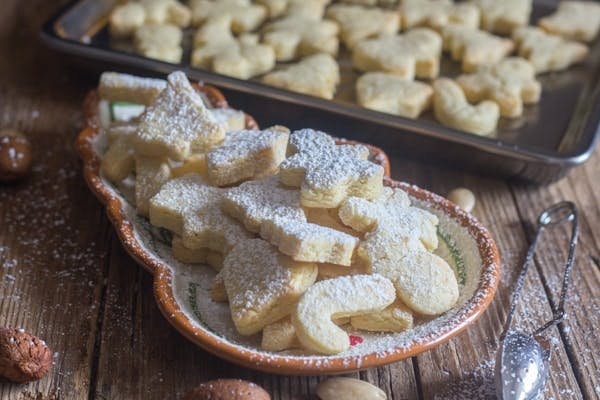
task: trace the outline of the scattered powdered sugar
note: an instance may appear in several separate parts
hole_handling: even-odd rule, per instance
[[[467,371],[463,371],[459,380],[450,382],[443,385],[439,388],[437,393],[433,397],[434,400],[496,400],[496,394],[494,382],[494,371],[495,361],[485,361],[477,366],[473,370]]]

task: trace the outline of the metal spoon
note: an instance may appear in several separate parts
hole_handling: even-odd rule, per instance
[[[565,317],[564,306],[574,259],[578,236],[578,219],[576,206],[572,202],[564,201],[552,206],[542,212],[538,218],[538,228],[535,236],[529,248],[521,271],[516,283],[509,313],[500,340],[500,347],[496,356],[495,379],[496,392],[499,400],[532,400],[538,398],[544,390],[548,375],[548,362],[550,358],[550,344],[541,334],[549,328],[563,321]],[[563,284],[558,307],[553,308],[553,318],[531,334],[510,329],[527,272],[533,258],[538,240],[545,228],[571,221],[572,229],[568,256],[563,277]]]

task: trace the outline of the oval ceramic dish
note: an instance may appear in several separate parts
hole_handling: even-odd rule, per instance
[[[78,137],[77,148],[84,165],[84,174],[89,187],[106,207],[107,213],[128,253],[154,276],[154,294],[160,309],[169,322],[188,339],[211,353],[237,364],[271,373],[312,375],[339,373],[383,365],[407,358],[443,343],[465,329],[483,313],[493,298],[499,279],[499,255],[494,242],[488,232],[470,215],[443,198],[414,186],[386,179],[385,185],[401,188],[410,194],[413,203],[436,214],[440,221],[439,233],[440,245],[437,252],[455,268],[460,285],[460,298],[455,308],[440,316],[427,320],[418,320],[414,328],[401,333],[375,334],[362,331],[349,331],[351,335],[358,336],[358,343],[343,353],[332,356],[307,355],[296,352],[271,353],[260,350],[260,335],[246,337],[238,335],[233,326],[227,304],[211,302],[209,294],[211,281],[215,273],[207,266],[182,264],[171,257],[169,232],[151,226],[147,219],[138,215],[127,194],[104,179],[100,173],[100,160],[104,149],[103,130],[100,125],[98,111],[98,94],[92,91],[86,98],[84,105],[87,125]],[[220,91],[207,85],[198,85],[197,89],[216,107],[228,107]],[[372,160],[381,164],[389,177],[389,165],[386,155],[380,149],[370,146]],[[249,115],[246,119],[247,127],[256,127],[254,120]]]

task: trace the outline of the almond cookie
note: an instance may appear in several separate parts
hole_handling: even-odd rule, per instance
[[[538,25],[546,31],[553,34],[557,34],[567,39],[588,42],[594,41],[600,29],[600,4],[589,1],[562,1],[559,5],[557,11],[549,16],[542,18],[538,21]]]
[[[325,53],[334,56],[338,53],[339,42],[337,36],[339,28],[335,22],[324,20],[314,20],[309,18],[298,16],[290,16],[275,21],[267,25],[263,30],[263,42],[272,47],[275,51],[277,61],[290,61],[300,57],[321,53]]]
[[[449,24],[461,25],[467,27],[475,29],[479,27],[480,17],[479,9],[474,5],[467,3],[454,3],[449,0],[403,0],[400,9],[400,13],[402,17],[402,23],[405,29],[409,29],[419,26],[424,26],[439,30]]]
[[[245,34],[236,39],[231,32],[231,16],[223,15],[208,21],[198,30],[194,38],[194,44],[195,48],[192,53],[191,62],[193,66],[212,70],[221,74],[242,79],[248,79],[254,76],[262,74],[272,69],[275,64],[275,51],[269,46],[258,43],[258,35]]]
[[[303,59],[297,63],[290,65],[279,70],[265,75],[262,80],[266,84],[290,90],[296,92],[328,99],[332,99],[340,79],[340,74],[338,65],[334,58],[327,54],[322,53],[310,56]]]
[[[324,354],[334,354],[342,352],[350,347],[350,341],[347,333],[333,322],[331,318],[351,316],[379,311],[391,304],[397,296],[391,281],[380,275],[374,274],[372,275],[357,275],[340,277],[318,282],[311,286],[301,297],[296,308],[292,314],[292,321],[298,337],[303,346],[314,352]]]
[[[274,174],[285,157],[289,134],[289,130],[281,126],[275,126],[264,130],[245,130],[229,133],[222,145],[207,153],[206,158],[208,180],[215,186],[224,186],[250,179],[257,179]]]
[[[377,312],[354,316],[350,318],[350,324],[356,329],[377,332],[401,332],[413,327],[413,315],[410,309],[400,301],[396,300],[394,303],[382,310]]]
[[[261,5],[254,4],[249,0],[221,0],[217,1],[203,0],[190,0],[190,6],[192,13],[192,20],[194,25],[198,26],[207,21],[225,16],[231,18],[231,28],[235,34],[253,31],[266,19],[267,13],[266,9]]]
[[[386,35],[376,38],[363,40],[357,43],[354,48],[352,60],[354,67],[362,71],[384,71],[411,80],[416,77],[423,78],[434,78],[438,76],[442,44],[441,38],[435,31],[425,28],[416,28],[406,33],[398,35]]]
[[[528,25],[530,16],[532,9],[532,0],[504,0],[500,1],[494,0],[473,0],[473,4],[477,5],[480,9],[481,13],[481,25],[482,29],[501,34],[511,34],[513,30],[519,27]]]
[[[288,315],[293,311],[299,298],[315,281],[317,274],[317,268],[315,264],[297,262],[286,256],[279,253],[275,247],[260,239],[241,240],[225,258],[223,268],[221,272],[229,301],[233,321],[239,333],[243,335],[251,335],[261,331],[264,327],[279,320]]]
[[[152,24],[150,25],[144,25],[135,30],[134,40],[135,48],[138,53],[146,57],[177,64],[181,62],[183,51],[181,44],[183,36],[182,30],[178,26],[169,24]]]
[[[518,48],[518,54],[526,59],[534,66],[536,73],[542,73],[552,71],[560,71],[568,68],[572,65],[579,63],[585,59],[589,51],[586,45],[573,41],[566,40],[559,36],[548,34],[539,28],[531,27],[523,27],[514,31],[513,38],[517,44]]]
[[[173,24],[182,28],[187,27],[191,21],[191,12],[188,7],[176,0],[140,0],[140,4],[144,7],[146,16],[146,23],[149,24],[165,24],[163,23]]]
[[[264,327],[262,334],[261,349],[268,351],[277,352],[289,349],[297,348],[301,348],[301,344],[296,335],[295,330],[290,317],[287,317]]]
[[[259,232],[262,222],[280,217],[301,222],[306,222],[305,212],[300,206],[300,193],[298,189],[286,187],[280,183],[279,176],[275,175],[264,179],[245,182],[239,186],[230,189],[224,196],[222,206],[223,210],[242,223],[250,232]]]
[[[370,151],[365,146],[357,145],[336,145],[334,139],[325,133],[308,129],[293,132],[288,147],[288,158],[280,164],[280,174],[281,182],[288,186],[300,187],[301,199],[301,204],[307,207],[324,208],[335,208],[348,196],[355,196],[367,198],[375,198],[379,196],[383,188],[383,168],[367,160]]]
[[[116,183],[121,181],[127,177],[135,168],[135,157],[129,138],[125,136],[123,136],[114,140],[109,146],[102,159],[101,168],[103,175],[111,181]]]
[[[181,237],[183,246],[193,250],[206,248],[224,254],[237,243],[251,236],[242,226],[221,211],[220,206],[225,190],[209,186],[205,182],[198,174],[190,174],[174,179],[164,185],[160,191],[150,201],[149,217],[151,224],[168,229]]]
[[[205,249],[189,249],[183,245],[183,241],[180,237],[175,235],[172,240],[172,252],[175,259],[181,262],[193,264],[206,264],[212,267],[215,271],[219,271],[222,269],[223,259],[224,258],[222,254],[218,252]]]
[[[225,136],[224,128],[216,122],[214,117],[206,107],[200,95],[193,89],[184,73],[178,71],[169,74],[167,88],[161,93],[153,104],[141,115],[139,127],[133,139],[133,147],[137,153],[152,157],[167,157],[171,159],[180,161],[186,159],[190,154],[204,150],[222,141]]]
[[[449,25],[442,30],[442,34],[444,42],[444,49],[449,52],[453,60],[462,62],[462,69],[466,72],[471,72],[481,65],[491,65],[495,64],[504,58],[513,51],[514,47],[512,40],[495,36],[487,32],[455,25]]]
[[[130,37],[136,30],[144,24],[146,17],[145,8],[140,3],[134,2],[129,2],[129,3],[116,6],[111,13],[109,19],[109,31],[111,36],[119,38],[125,37]]]
[[[340,26],[340,35],[342,40],[347,47],[351,49],[361,40],[385,34],[394,34],[400,29],[400,18],[396,11],[365,7],[358,5],[351,5],[337,4],[330,7],[327,11],[327,17],[337,22]]]
[[[373,72],[362,75],[357,81],[356,84],[357,102],[362,106],[374,110],[397,115],[409,118],[417,118],[420,114],[431,106],[431,102],[433,95],[433,90],[430,85],[420,82],[407,80],[399,76],[394,75],[381,72]]]
[[[148,216],[150,200],[171,177],[170,168],[167,160],[159,158],[147,157],[137,155],[135,158],[135,171],[136,175],[135,188],[135,200],[138,213],[144,216]]]
[[[450,79],[444,78],[440,78],[433,83],[434,95],[434,99],[433,106],[436,119],[444,125],[452,128],[480,135],[490,135],[495,132],[500,114],[500,108],[496,102],[487,100],[475,105],[469,104],[465,95],[462,89],[457,83]]]
[[[503,60],[497,65],[481,67],[474,73],[459,76],[456,80],[463,90],[469,102],[476,103],[486,100],[495,101],[500,107],[500,112],[503,117],[512,118],[521,116],[523,112],[523,104],[534,104],[539,102],[542,89],[541,83],[535,79],[535,69],[527,60],[517,57],[511,57]]]
[[[358,242],[357,238],[342,232],[333,229],[310,223],[281,217],[264,220],[261,226],[260,236],[278,248],[284,254],[288,255],[296,261],[327,263],[339,265],[350,266],[353,253]]]
[[[325,8],[330,1],[331,0],[257,0],[256,2],[266,7],[270,18],[272,19],[284,16],[296,16],[316,20],[321,20],[324,14]]]
[[[167,83],[164,79],[145,78],[122,73],[112,72],[105,72],[101,74],[98,90],[101,98],[110,101],[120,101],[148,105],[152,104],[163,90],[167,87]]]

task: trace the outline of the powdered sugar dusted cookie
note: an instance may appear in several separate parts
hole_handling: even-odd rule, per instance
[[[289,134],[289,130],[281,126],[276,126],[263,130],[244,130],[229,133],[222,145],[207,153],[206,159],[208,178],[213,185],[220,186],[229,185],[249,179],[261,178],[275,173],[281,163],[285,158]]]
[[[559,36],[548,34],[539,28],[531,27],[523,27],[514,31],[513,38],[517,44],[518,48],[518,54],[528,60],[534,67],[537,73],[542,73],[552,71],[558,71],[566,69],[573,65],[583,61],[586,57],[589,51],[586,45],[573,41],[566,40]]]
[[[177,64],[181,62],[183,51],[181,44],[183,36],[182,30],[178,26],[170,24],[152,24],[140,26],[135,32],[134,39],[135,48],[138,53],[146,57]]]
[[[342,40],[349,49],[353,48],[357,42],[363,39],[374,37],[383,34],[394,34],[400,29],[400,18],[396,11],[365,7],[358,5],[335,4],[327,10],[327,17],[337,22],[340,26]]]
[[[383,187],[383,168],[367,160],[370,151],[365,146],[355,145],[336,145],[334,139],[325,133],[308,129],[293,132],[288,148],[288,157],[280,166],[280,173],[281,181],[286,185],[294,187],[300,187],[301,195],[301,204],[306,207],[327,208],[335,208],[348,196],[357,196],[371,199],[379,196]]]
[[[151,199],[171,177],[169,165],[167,160],[161,158],[147,157],[137,155],[135,158],[135,170],[136,174],[135,189],[135,200],[138,213],[142,215],[147,216],[149,212],[149,204]]]
[[[162,79],[146,78],[115,72],[105,72],[101,74],[98,90],[101,98],[110,101],[120,101],[148,105],[153,103],[161,92],[165,89],[167,85],[166,81]]]
[[[398,35],[386,35],[376,38],[363,40],[356,44],[353,53],[353,66],[362,71],[382,71],[391,73],[407,79],[412,80],[415,76],[421,78],[435,78],[439,73],[439,66],[442,44],[441,38],[435,31],[425,28],[416,28],[404,34]]]
[[[326,53],[334,56],[338,53],[339,42],[337,36],[339,28],[335,22],[326,20],[314,20],[309,18],[298,16],[290,16],[275,21],[265,26],[263,30],[263,42],[272,47],[275,51],[277,61],[288,61],[305,56],[320,53]]]
[[[327,54],[318,54],[304,58],[299,62],[268,74],[263,77],[262,81],[267,84],[297,92],[328,99],[332,99],[340,79],[340,74],[338,65],[334,58]]]
[[[221,211],[220,207],[225,189],[208,186],[200,176],[195,174],[189,174],[179,178],[173,179],[164,185],[160,191],[150,200],[150,222],[154,225],[168,229],[181,237],[183,246],[193,250],[206,248],[224,254],[228,252],[234,245],[252,236],[240,224]]]
[[[175,235],[172,240],[172,252],[174,258],[181,262],[195,264],[207,264],[217,271],[222,270],[223,258],[224,258],[222,254],[218,252],[203,248],[201,249],[189,249],[183,245],[183,241],[180,237]]]
[[[358,242],[357,238],[342,232],[315,224],[282,217],[277,217],[269,219],[265,219],[261,225],[260,236],[278,248],[284,254],[288,255],[297,261],[327,263],[350,266],[353,253]]]
[[[532,7],[532,0],[504,0],[500,1],[494,0],[473,0],[473,4],[477,5],[481,11],[481,23],[482,29],[501,34],[509,34],[515,29],[519,27],[528,25]]]
[[[300,192],[296,189],[283,186],[279,181],[279,176],[275,175],[270,177],[259,180],[254,180],[242,183],[240,186],[232,188],[225,194],[222,205],[223,210],[236,219],[244,224],[247,229],[253,232],[259,232],[262,223],[266,220],[272,220],[278,217],[282,217],[291,220],[302,222],[306,222],[306,217],[304,212],[300,206]]]
[[[292,320],[298,338],[304,347],[315,352],[325,354],[335,354],[350,348],[350,341],[347,333],[333,322],[332,318],[345,317],[379,311],[391,304],[396,298],[394,287],[388,279],[380,275],[359,275],[340,277],[317,282],[302,295],[295,310],[292,314]]]
[[[207,173],[206,158],[206,153],[200,153],[192,155],[182,162],[179,163],[173,162],[170,163],[171,169],[171,174],[173,178],[181,177],[190,173],[194,173],[199,175],[203,177],[204,179],[208,179]]]
[[[498,65],[482,67],[474,73],[459,76],[456,81],[462,88],[468,100],[473,103],[489,100],[495,101],[500,107],[500,112],[503,117],[513,118],[523,115],[523,104],[533,104],[539,101],[542,89],[541,83],[535,79],[535,69],[527,60],[517,57],[503,59]]]
[[[467,27],[475,29],[479,27],[480,17],[479,9],[475,5],[467,3],[455,3],[449,0],[403,0],[400,9],[400,13],[402,17],[402,23],[405,29],[410,29],[417,26],[426,26],[438,30],[449,24],[461,25]]]
[[[430,85],[420,82],[407,80],[399,76],[380,72],[373,72],[362,75],[356,82],[356,87],[357,101],[361,106],[378,111],[384,112],[410,118],[417,118],[422,112],[430,107],[433,94],[433,90]]]
[[[592,1],[562,1],[559,5],[557,11],[551,15],[540,19],[538,25],[546,31],[553,34],[557,34],[567,39],[589,42],[593,41],[596,37],[600,28],[600,4]]]
[[[112,182],[119,182],[126,178],[134,169],[135,165],[135,156],[128,137],[123,136],[116,139],[109,147],[102,159],[101,168],[103,174]]]
[[[221,273],[225,286],[230,305],[232,318],[238,332],[243,335],[249,335],[259,332],[266,326],[280,320],[292,312],[299,298],[315,281],[317,274],[316,264],[295,262],[290,258],[279,253],[275,247],[260,239],[251,239],[239,242],[226,257]]]
[[[186,158],[193,152],[202,151],[218,143],[224,139],[225,133],[222,126],[217,123],[205,105],[200,95],[193,89],[185,75],[181,72],[174,72],[168,76],[168,85],[152,105],[148,107],[140,119],[139,129],[133,139],[133,145],[137,153],[148,156],[161,157],[168,157],[174,160],[182,160]]]
[[[231,28],[234,33],[240,33],[254,31],[266,19],[267,13],[266,9],[261,5],[254,4],[249,0],[221,0],[217,1],[205,0],[190,0],[190,6],[192,13],[193,24],[197,26],[214,18],[218,18],[226,16],[231,18]]]
[[[295,330],[290,317],[286,317],[286,318],[264,327],[262,334],[261,347],[263,350],[277,352],[294,348],[300,348],[301,344],[296,335]]]
[[[469,104],[462,89],[457,83],[450,79],[444,78],[440,78],[433,83],[434,95],[434,99],[433,106],[436,119],[443,124],[452,128],[480,135],[490,135],[495,131],[500,114],[500,108],[496,102],[486,100],[476,105]]]
[[[462,61],[462,69],[467,72],[473,72],[478,66],[485,65],[491,65],[497,63],[511,53],[514,48],[514,43],[509,39],[499,37],[477,29],[473,29],[455,25],[448,25],[443,29],[442,34],[444,42],[444,49],[449,52],[452,58],[456,61]]]
[[[410,308],[397,299],[395,302],[381,311],[367,314],[354,316],[350,318],[350,324],[356,329],[379,332],[401,332],[413,327],[413,315]]]

